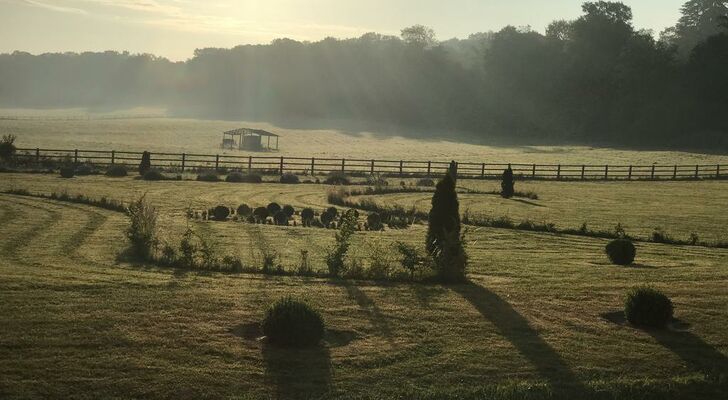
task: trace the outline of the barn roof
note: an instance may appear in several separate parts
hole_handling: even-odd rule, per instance
[[[250,134],[262,136],[273,137],[279,137],[279,135],[263,130],[258,129],[246,128],[239,128],[229,131],[225,131],[224,134],[229,135],[237,135]]]

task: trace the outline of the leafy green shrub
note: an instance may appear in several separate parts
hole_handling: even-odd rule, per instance
[[[219,182],[220,180],[219,176],[215,173],[211,172],[204,172],[206,173],[198,174],[196,179],[197,181],[210,182]]]
[[[279,204],[275,202],[272,202],[268,204],[266,208],[269,214],[274,216],[276,213],[282,209],[280,205]]]
[[[237,183],[262,183],[262,176],[258,174],[253,173],[249,174],[243,174],[239,172],[235,172],[228,174],[226,178],[226,182]]]
[[[289,205],[285,205],[284,207],[283,205],[282,211],[286,214],[288,218],[290,218],[295,214],[295,210],[293,206]]]
[[[11,159],[14,155],[16,151],[16,147],[15,147],[14,143],[17,137],[11,134],[6,134],[8,135],[3,135],[2,139],[0,139],[0,159],[7,161]]]
[[[131,243],[133,254],[141,260],[147,260],[152,257],[157,241],[157,225],[158,213],[156,209],[146,201],[145,196],[141,196],[140,198],[129,205],[127,212],[130,223],[126,233],[127,237]]]
[[[380,242],[376,241],[370,245],[369,258],[369,268],[366,275],[367,278],[375,280],[383,280],[388,278],[393,268],[392,267],[393,262],[390,249],[385,246]]]
[[[236,212],[239,217],[247,217],[251,215],[252,215],[252,209],[246,204],[242,204],[237,207]]]
[[[275,213],[273,217],[274,221],[275,224],[281,226],[287,226],[288,224],[288,215],[282,210],[280,210]]]
[[[414,275],[420,263],[420,257],[415,247],[404,242],[398,241],[396,243],[396,247],[401,256],[400,262],[402,267],[410,273],[410,278],[414,280]]]
[[[433,179],[429,178],[422,178],[418,180],[416,184],[418,186],[427,187],[431,187],[435,186],[435,183]]]
[[[213,215],[215,220],[221,221],[225,221],[228,217],[230,214],[230,210],[228,207],[221,205],[217,205],[213,210]]]
[[[253,211],[253,215],[258,223],[265,223],[266,220],[269,215],[269,213],[266,207],[258,207]]]
[[[165,178],[163,174],[158,170],[154,169],[148,169],[142,176],[143,180],[150,181],[158,181],[165,180]]]
[[[286,173],[280,176],[280,183],[287,184],[296,184],[300,183],[299,177],[297,175],[290,173]]]
[[[129,174],[128,173],[126,166],[117,164],[109,166],[105,174],[106,176],[111,177],[125,177]]]
[[[138,171],[139,171],[140,176],[145,176],[147,172],[151,170],[151,155],[148,151],[144,151],[140,162]]]
[[[301,217],[303,225],[307,227],[310,226],[315,217],[315,214],[312,208],[304,208],[301,212]]]
[[[659,291],[650,287],[643,286],[632,289],[627,295],[625,302],[625,317],[632,325],[656,328],[663,328],[673,319],[673,305],[670,299],[665,295]]]
[[[501,183],[501,196],[505,198],[509,198],[513,197],[515,191],[514,188],[515,181],[514,180],[513,172],[509,164],[508,167],[503,171]]]
[[[351,182],[344,172],[340,171],[331,171],[328,175],[324,182],[325,184],[332,185],[350,185]]]
[[[73,178],[75,175],[75,168],[70,166],[65,166],[60,168],[60,176],[63,178]]]
[[[268,341],[272,344],[283,347],[307,347],[316,345],[322,340],[324,333],[324,322],[320,314],[307,303],[288,297],[279,300],[268,309],[262,323],[262,330]]]
[[[667,243],[665,244],[673,243],[674,241],[662,228],[658,227],[657,226],[652,233],[650,238],[652,242],[659,243]]]
[[[381,217],[379,213],[374,212],[367,215],[367,229],[371,231],[378,231],[383,229],[383,226]]]
[[[635,245],[629,239],[615,239],[608,243],[605,248],[608,257],[613,264],[620,265],[630,265],[634,260],[636,253]]]
[[[357,226],[357,218],[354,210],[347,210],[342,216],[340,220],[339,232],[335,236],[335,245],[326,255],[326,262],[330,276],[335,277],[341,276],[342,273],[345,272],[345,258],[349,248],[351,236],[355,233]]]

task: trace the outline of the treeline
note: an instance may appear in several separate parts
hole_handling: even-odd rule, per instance
[[[341,40],[330,38],[311,43],[278,38],[269,45],[246,45],[228,49],[199,49],[189,61],[176,63],[153,56],[111,52],[101,53],[31,55],[19,52],[0,55],[0,107],[117,107],[152,105],[168,107],[175,115],[231,119],[353,121],[404,126],[419,134],[461,135],[488,143],[495,140],[535,144],[570,143],[728,150],[728,1],[690,0],[683,6],[680,21],[657,38],[650,32],[639,30],[632,23],[632,9],[619,2],[589,2],[582,5],[583,15],[575,20],[552,22],[544,33],[515,27],[439,42],[430,28],[419,26],[404,29],[400,38],[371,33],[358,38]]]

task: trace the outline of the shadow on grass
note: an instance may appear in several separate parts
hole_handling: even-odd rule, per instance
[[[493,292],[475,283],[452,286],[453,290],[458,293],[470,303],[483,317],[494,325],[501,335],[514,345],[519,352],[536,368],[541,377],[547,380],[556,393],[578,393],[584,396],[588,391],[561,357],[539,334],[535,329],[531,327],[526,319],[521,315],[507,302]]]
[[[322,345],[305,349],[278,348],[264,343],[262,351],[265,367],[265,382],[274,388],[274,398],[285,399],[313,399],[322,397],[330,391],[332,373],[329,349]]]
[[[530,201],[522,199],[514,198],[513,197],[512,201],[519,202],[524,204],[533,206],[538,207],[545,207],[547,206]]]
[[[346,291],[349,298],[355,300],[359,307],[366,312],[368,318],[375,329],[379,332],[391,343],[393,334],[391,327],[386,317],[372,299],[352,283],[342,283]]]
[[[706,375],[710,380],[719,381],[723,380],[728,384],[728,358],[723,353],[688,330],[692,324],[674,318],[667,329],[646,329],[634,327],[640,329],[652,336],[659,344],[672,352],[680,358],[692,369]],[[603,318],[610,322],[628,327],[632,327],[627,321],[623,311],[616,311],[602,314]]]

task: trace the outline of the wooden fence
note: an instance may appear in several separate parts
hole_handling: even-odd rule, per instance
[[[166,170],[182,172],[209,170],[237,170],[241,171],[282,174],[287,172],[308,175],[325,174],[335,170],[354,175],[379,174],[387,176],[438,176],[446,173],[449,161],[428,161],[298,157],[177,153],[160,153],[151,153],[152,166]],[[728,179],[728,165],[668,165],[664,164],[642,165],[589,165],[567,164],[534,164],[512,163],[513,174],[522,179],[583,180],[645,180]],[[138,166],[142,152],[25,148],[20,148],[17,153],[18,161],[41,166],[53,166],[62,163],[89,164],[102,167],[119,164],[134,167]],[[464,178],[497,179],[509,163],[488,163],[460,162],[458,166],[458,176]]]

